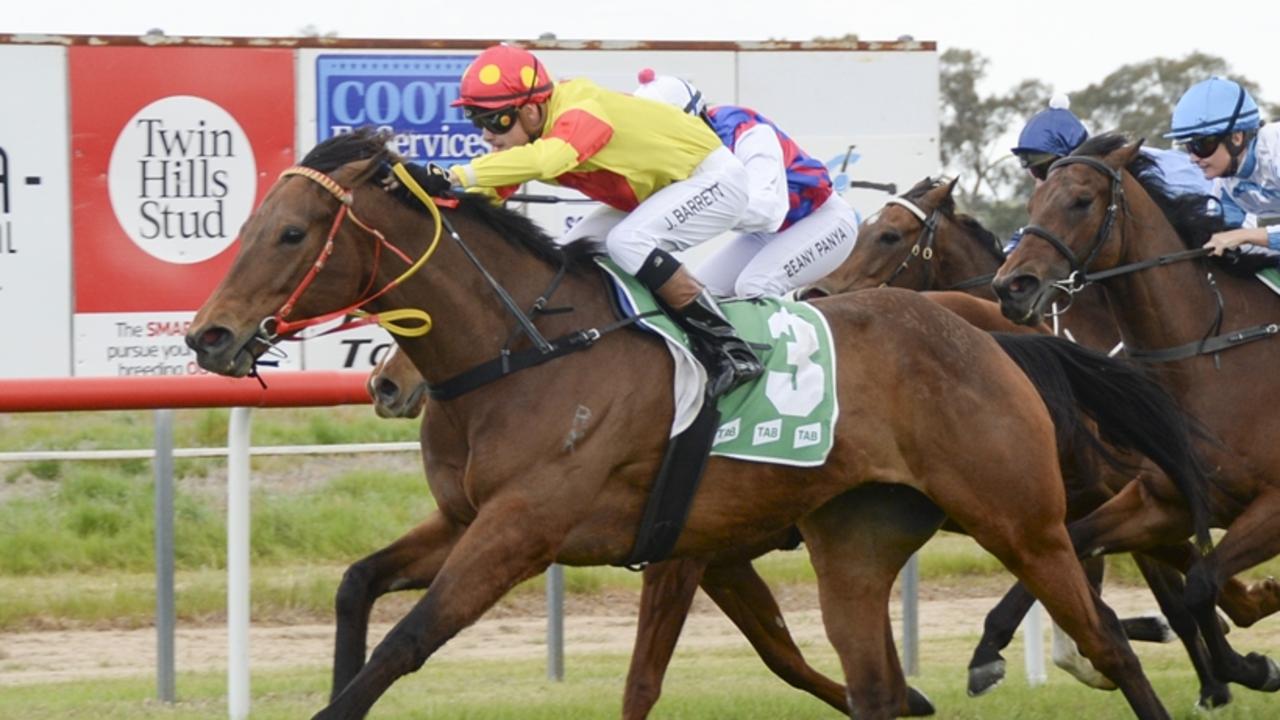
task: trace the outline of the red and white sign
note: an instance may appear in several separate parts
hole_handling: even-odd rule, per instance
[[[75,308],[75,375],[188,374],[197,371],[185,356],[181,333],[172,330],[191,318],[226,272],[236,252],[238,230],[282,170],[294,162],[294,71],[291,51],[204,48],[74,47],[68,51],[71,98]]]

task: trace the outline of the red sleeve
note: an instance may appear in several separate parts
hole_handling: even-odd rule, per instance
[[[561,139],[572,147],[577,152],[577,161],[581,163],[596,153],[608,143],[613,133],[612,126],[592,113],[580,108],[571,108],[556,119],[551,130],[545,137]]]

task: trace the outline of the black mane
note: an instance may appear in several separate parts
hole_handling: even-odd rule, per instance
[[[1140,151],[1126,167],[1161,210],[1188,249],[1202,247],[1213,234],[1226,229],[1222,215],[1215,210],[1217,202],[1212,196],[1196,194],[1179,194],[1167,185],[1155,160]],[[1128,138],[1121,133],[1111,132],[1090,138],[1071,154],[1103,158],[1129,143]],[[1256,267],[1245,268],[1246,263],[1252,267],[1254,256],[1241,256],[1236,260],[1224,260],[1231,270],[1252,273]],[[1257,258],[1264,261],[1259,266],[1274,264],[1271,259]]]
[[[454,194],[447,178],[416,164],[406,163],[405,168],[432,197],[455,198],[459,201],[458,211],[487,224],[506,240],[556,267],[563,265],[586,267],[590,257],[600,252],[595,243],[589,240],[578,241],[564,246],[558,244],[528,217],[491,202],[483,195],[466,193]],[[321,141],[303,158],[300,165],[327,173],[349,163],[375,159],[373,175],[366,178],[381,182],[388,178],[391,164],[403,160],[386,146],[392,134],[370,127],[365,127]],[[408,206],[424,213],[426,209],[419,200],[403,187],[398,187],[391,194]]]

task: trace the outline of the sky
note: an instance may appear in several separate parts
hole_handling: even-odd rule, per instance
[[[1043,3],[1032,0],[756,0],[713,1],[665,0],[623,3],[610,0],[482,0],[478,2],[432,2],[425,0],[246,0],[35,0],[9,3],[0,17],[0,33],[141,34],[155,27],[171,35],[295,36],[307,25],[348,38],[463,38],[530,39],[550,31],[560,39],[617,40],[804,40],[856,33],[862,40],[892,40],[904,35],[937,42],[940,52],[952,47],[976,50],[990,59],[986,92],[1003,92],[1022,79],[1040,78],[1061,93],[1081,89],[1123,65],[1159,56],[1175,58],[1196,50],[1224,57],[1235,71],[1258,83],[1265,102],[1280,102],[1280,64],[1275,59],[1275,0],[1237,0],[1220,6],[1176,0],[1160,3],[1090,0]]]

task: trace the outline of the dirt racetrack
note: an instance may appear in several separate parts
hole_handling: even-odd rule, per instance
[[[135,630],[76,630],[0,634],[0,686],[155,674],[156,647],[154,629]],[[507,601],[446,645],[438,656],[457,658],[545,658],[546,606],[541,596],[525,595]],[[615,593],[567,599],[565,637],[566,654],[629,654],[634,637],[638,593]],[[251,667],[256,670],[305,666],[328,667],[332,657],[333,624],[313,622],[282,626],[255,625],[250,631]],[[921,598],[921,640],[978,634],[984,614],[995,604],[1001,585],[982,580],[979,587],[926,588]],[[193,627],[179,624],[176,642],[178,672],[220,672],[226,669],[227,639],[224,625]],[[681,647],[750,649],[738,631],[701,592],[681,637]],[[777,594],[791,631],[802,647],[825,641],[814,587],[781,588]],[[1154,612],[1155,603],[1148,591],[1132,588],[1112,588],[1104,596],[1121,616]],[[371,626],[371,639],[380,638],[392,625],[388,612],[381,612]],[[891,606],[895,626],[900,618],[900,603]]]

